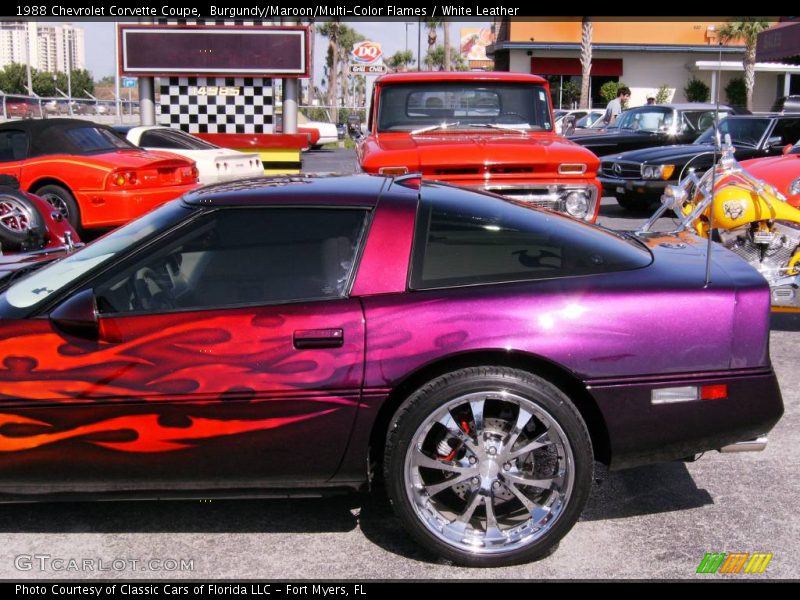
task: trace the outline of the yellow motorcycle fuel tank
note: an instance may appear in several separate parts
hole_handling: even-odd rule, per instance
[[[734,229],[753,222],[772,220],[779,220],[800,223],[800,211],[783,201],[767,188],[763,188],[760,193],[746,186],[732,183],[719,190],[710,209],[714,211],[713,217],[714,227],[724,229]]]

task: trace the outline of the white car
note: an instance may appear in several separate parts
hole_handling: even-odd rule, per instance
[[[311,149],[317,149],[325,145],[338,142],[338,132],[335,124],[333,123],[309,120],[306,116],[298,112],[297,119],[298,127],[309,129],[316,129],[319,133],[319,138]]]
[[[120,127],[114,128],[124,134],[127,140],[135,145],[148,150],[168,151],[194,160],[199,171],[199,181],[202,185],[263,175],[264,167],[258,154],[241,152],[219,147],[179,130],[161,126],[140,126],[127,129]]]
[[[562,128],[565,118],[570,115],[574,116],[576,123],[576,128],[588,128],[605,114],[605,110],[595,109],[576,109],[574,110],[559,110],[555,111],[555,123],[556,133],[560,135],[564,133]]]

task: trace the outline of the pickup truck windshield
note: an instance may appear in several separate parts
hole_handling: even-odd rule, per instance
[[[502,82],[471,82],[414,83],[384,86],[380,93],[378,116],[378,132],[409,132],[420,133],[439,130],[488,129],[494,130],[553,131],[552,117],[546,91],[543,85]]]

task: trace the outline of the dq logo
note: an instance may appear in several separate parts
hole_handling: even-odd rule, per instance
[[[379,62],[383,54],[380,43],[368,41],[366,41],[355,44],[351,53],[354,60],[359,63],[366,64],[371,64]]]
[[[738,574],[742,572],[747,574],[764,573],[773,556],[773,553],[706,553],[696,572],[704,574],[714,573],[729,574]]]

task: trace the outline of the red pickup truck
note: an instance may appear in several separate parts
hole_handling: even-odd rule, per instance
[[[559,211],[579,219],[595,222],[600,205],[601,187],[596,177],[600,160],[590,151],[557,135],[547,80],[532,75],[500,72],[421,72],[384,75],[376,80],[368,122],[368,130],[356,149],[360,166],[364,172],[392,175],[421,172],[425,178],[491,191],[516,200]]]

